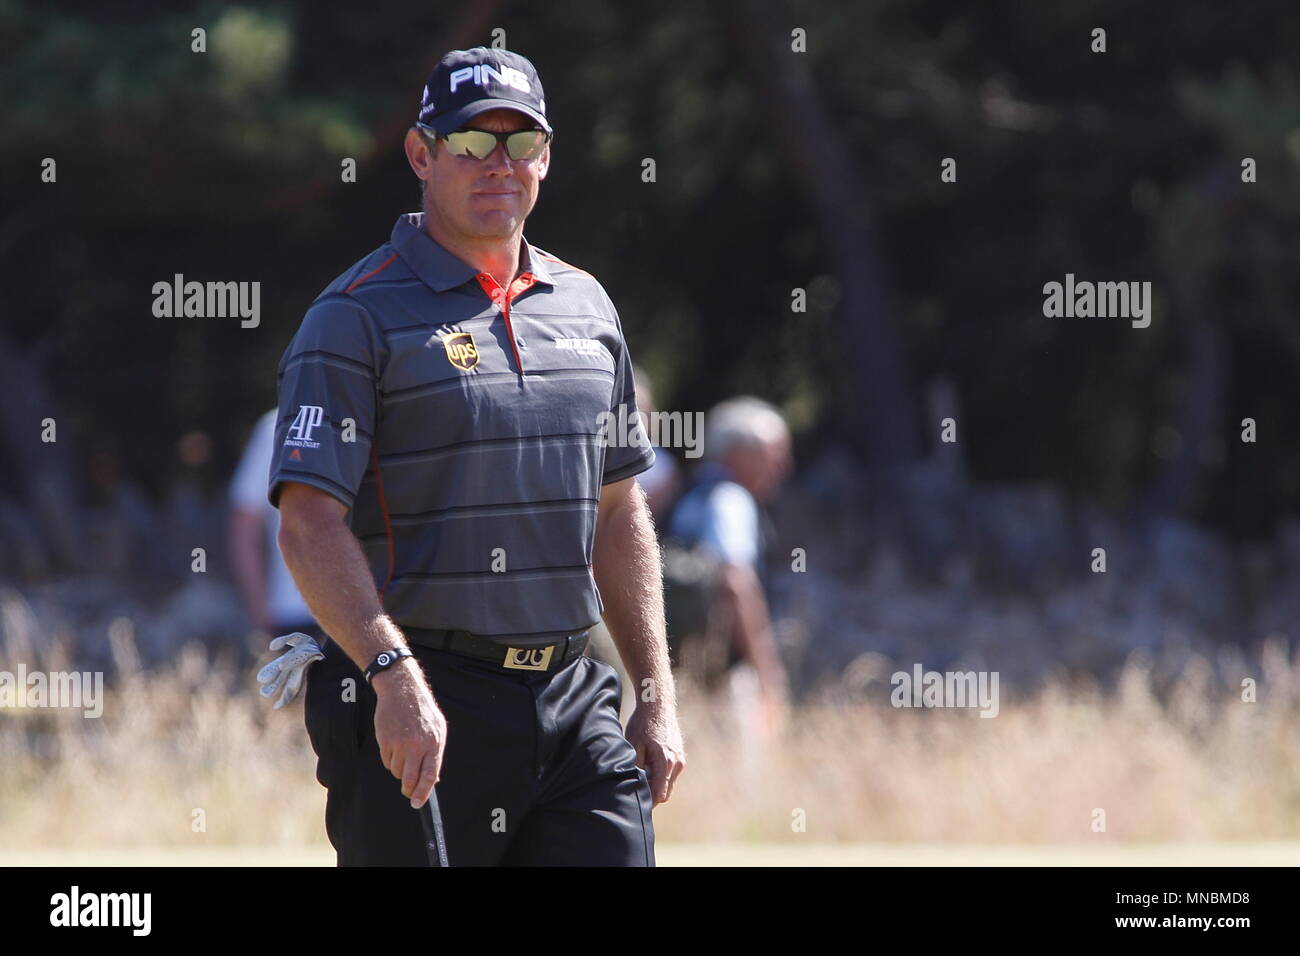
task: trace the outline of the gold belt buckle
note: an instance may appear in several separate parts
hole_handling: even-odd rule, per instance
[[[503,664],[504,668],[536,671],[545,671],[548,667],[556,645],[550,645],[543,648],[507,648]]]

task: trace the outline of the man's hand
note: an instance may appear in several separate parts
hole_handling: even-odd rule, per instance
[[[291,649],[266,665],[258,671],[256,678],[262,685],[260,689],[261,696],[270,697],[283,687],[282,692],[272,709],[279,709],[296,698],[303,686],[306,672],[310,665],[324,656],[319,645],[313,638],[301,631],[276,637],[268,646],[271,651],[280,650],[287,646]]]
[[[639,703],[627,723],[626,737],[636,750],[637,764],[646,771],[654,805],[666,802],[670,797],[675,781],[685,767],[685,750],[674,707],[657,702]]]
[[[447,735],[446,719],[436,703],[418,662],[413,658],[404,658],[396,665],[374,676],[371,683],[378,697],[375,715],[375,732],[383,764],[402,784],[402,794],[410,798],[412,808],[423,807],[439,777]]]

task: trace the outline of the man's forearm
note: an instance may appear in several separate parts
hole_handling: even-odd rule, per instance
[[[360,668],[366,668],[381,651],[406,644],[400,631],[383,610],[377,595],[370,570],[358,543],[348,527],[340,519],[328,517],[301,528],[283,520],[278,538],[281,552],[299,590],[316,620]]]
[[[637,487],[624,503],[599,520],[596,533],[593,560],[593,572],[604,603],[604,619],[628,674],[636,686],[639,703],[648,685],[653,691],[653,700],[675,708],[676,701],[667,648],[663,606],[662,577],[658,544],[643,492]]]

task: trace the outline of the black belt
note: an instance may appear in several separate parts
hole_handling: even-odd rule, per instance
[[[514,646],[460,630],[428,630],[412,628],[401,628],[409,643],[423,647],[444,651],[496,664],[504,669],[527,671],[547,671],[557,669],[584,652],[588,642],[588,631],[565,636],[548,643],[530,646]]]

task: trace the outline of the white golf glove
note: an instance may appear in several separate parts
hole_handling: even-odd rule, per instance
[[[279,709],[296,698],[303,688],[306,672],[310,665],[324,656],[320,647],[312,637],[301,631],[275,637],[268,647],[273,652],[288,646],[290,650],[266,665],[257,673],[256,678],[261,685],[260,692],[263,697],[271,697],[284,688],[272,709]]]

